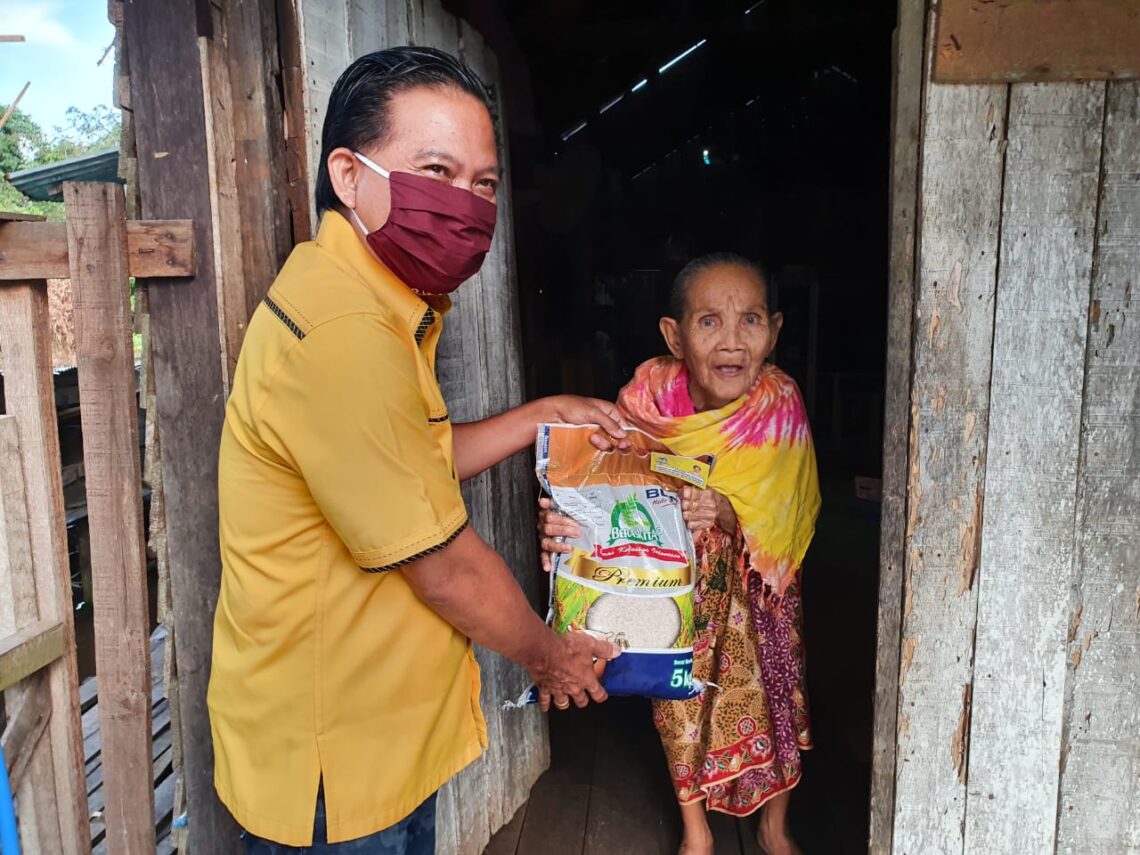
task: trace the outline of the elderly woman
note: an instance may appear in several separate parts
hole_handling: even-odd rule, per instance
[[[773,855],[798,852],[786,829],[789,795],[801,778],[801,751],[810,748],[798,571],[811,539],[820,503],[815,462],[804,406],[795,382],[767,361],[776,344],[783,317],[770,309],[765,275],[758,266],[736,255],[716,254],[693,261],[676,277],[669,313],[659,325],[671,355],[643,363],[617,400],[625,422],[652,434],[677,454],[716,456],[708,490],[683,489],[683,510],[695,540],[698,568],[694,676],[709,685],[703,696],[689,701],[656,701],[653,711],[683,817],[682,855],[712,854],[713,840],[706,814],[710,809],[742,817],[764,807],[757,835],[762,850]],[[545,551],[568,551],[556,538],[578,534],[574,522],[555,513],[544,499],[540,523]]]

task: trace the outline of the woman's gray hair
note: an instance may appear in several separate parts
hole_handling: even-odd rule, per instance
[[[755,274],[765,287],[769,313],[775,313],[774,298],[769,287],[769,278],[766,270],[762,264],[733,252],[714,252],[697,258],[689,262],[677,275],[672,285],[669,301],[669,316],[678,321],[682,321],[687,310],[687,295],[693,280],[701,273],[711,268],[721,266],[733,266],[743,268]]]

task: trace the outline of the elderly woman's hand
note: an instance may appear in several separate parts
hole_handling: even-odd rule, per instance
[[[703,490],[692,486],[684,486],[681,497],[683,518],[690,530],[695,533],[707,530],[717,526],[729,533],[735,533],[737,524],[735,513],[728,499],[714,490],[708,489]]]
[[[558,538],[577,538],[580,534],[580,529],[577,523],[571,518],[561,514],[554,510],[553,500],[544,497],[539,499],[539,517],[538,528],[542,553],[542,566],[544,571],[549,573],[552,569],[552,553],[572,553],[572,546]]]

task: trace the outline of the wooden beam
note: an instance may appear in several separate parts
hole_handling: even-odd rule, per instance
[[[52,715],[48,731],[60,840],[51,850],[70,855],[88,853],[90,843],[79,706],[71,582],[67,553],[65,520],[51,354],[51,337],[46,284],[31,281],[0,287],[0,340],[4,346],[6,412],[16,418],[19,428],[22,465],[39,620],[59,622],[63,628],[63,655],[49,667]]]
[[[124,194],[120,184],[67,182],[64,186],[71,282],[73,290],[88,512],[90,521],[96,660],[100,681],[99,709],[105,774],[107,839],[113,852],[148,854],[154,847],[153,783],[151,774],[149,609],[143,521],[136,390],[128,275],[128,248]]]
[[[911,394],[912,336],[915,295],[918,188],[926,6],[923,0],[900,0],[898,7],[899,22],[894,39],[890,192],[890,247],[888,300],[887,359],[885,385],[878,613],[869,845],[872,855],[887,855],[892,849],[896,762],[897,720],[903,598],[903,581],[906,553],[906,500]]]
[[[67,235],[65,223],[0,222],[0,281],[13,281],[67,278],[69,274]],[[129,275],[140,278],[193,276],[195,271],[194,235],[193,224],[185,220],[148,220],[127,222],[127,246]]]
[[[42,215],[31,214],[20,212],[0,211],[0,222],[24,221],[25,222],[42,222],[46,220],[46,216]]]
[[[0,690],[7,689],[49,665],[63,655],[63,627],[59,622],[41,621],[0,640]]]
[[[148,290],[167,519],[171,521],[167,534],[172,589],[175,594],[174,633],[184,754],[184,778],[188,815],[188,852],[234,853],[239,845],[236,825],[217,797],[213,781],[213,752],[206,700],[212,648],[212,616],[217,602],[220,560],[217,529],[217,452],[223,419],[224,367],[220,354],[217,282],[211,238],[211,209],[196,0],[174,0],[162,4],[130,3],[124,5],[123,45],[129,61],[142,215],[150,219],[185,218],[193,220],[198,255],[196,273],[186,287],[156,287]]]
[[[47,729],[51,714],[50,699],[46,676],[42,672],[25,679],[25,691],[13,708],[8,710],[8,722],[0,741],[5,757],[10,765],[9,772],[10,784],[13,792],[17,792]],[[36,780],[38,785],[43,786],[44,782]],[[49,756],[48,771],[51,771]]]

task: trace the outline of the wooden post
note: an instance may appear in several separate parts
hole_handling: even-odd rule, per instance
[[[18,418],[25,484],[39,619],[62,623],[64,636],[64,655],[47,669],[53,711],[48,728],[59,820],[60,852],[70,855],[90,852],[90,843],[79,703],[70,571],[67,558],[65,521],[51,355],[51,345],[46,282],[0,283],[0,339],[4,348],[5,412]]]
[[[924,43],[925,6],[922,0],[899,0],[899,21],[895,36],[891,154],[889,299],[883,447],[879,598],[869,843],[869,852],[884,855],[891,852],[895,788],[897,721],[904,568],[905,558],[907,462],[911,395],[912,331],[914,320],[916,240]]]
[[[199,46],[198,5],[194,0],[174,0],[161,4],[133,2],[124,5],[124,44],[130,70],[141,210],[147,218],[169,215],[192,218],[198,252],[196,277],[188,281],[154,282],[149,289],[149,302],[167,521],[167,537],[174,610],[174,643],[179,685],[189,852],[233,853],[238,845],[238,828],[216,796],[213,783],[213,753],[206,701],[212,646],[212,622],[221,574],[217,530],[217,453],[223,417],[225,371],[221,357],[208,159]]]
[[[148,602],[139,451],[137,407],[128,273],[125,204],[122,188],[112,183],[64,183],[72,290],[74,303],[94,600],[96,664],[99,677],[99,713],[102,738],[107,839],[112,851],[139,854],[154,851],[154,815],[151,743],[151,682]]]

